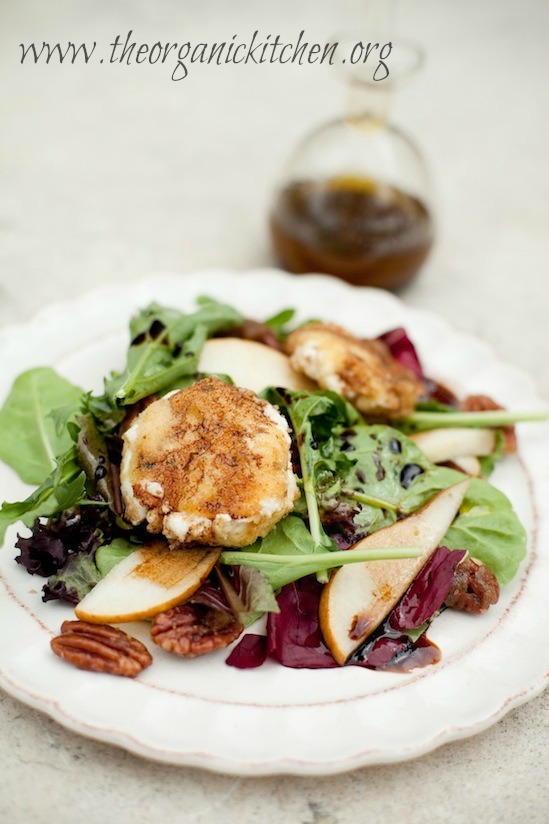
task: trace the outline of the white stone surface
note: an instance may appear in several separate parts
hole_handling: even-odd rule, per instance
[[[164,0],[160,3],[95,0],[1,0],[0,9],[0,323],[27,319],[42,304],[105,282],[128,282],[153,270],[188,270],[216,264],[239,268],[273,264],[264,219],[271,189],[285,156],[309,129],[339,112],[344,97],[335,76],[324,68],[271,66],[193,67],[184,82],[172,83],[167,66],[20,66],[19,42],[96,39],[99,47],[132,28],[138,41],[225,39],[259,30],[293,37],[304,27],[309,37],[321,40],[360,18],[365,1],[237,0]],[[549,308],[547,226],[547,107],[545,94],[547,21],[542,0],[461,0],[411,0],[399,4],[395,32],[421,43],[427,51],[427,68],[396,100],[395,119],[417,138],[429,159],[438,192],[438,243],[422,277],[402,295],[409,303],[434,310],[490,342],[504,358],[530,372],[546,394],[549,390],[547,320]],[[145,822],[345,824],[349,822],[543,822],[547,805],[547,694],[516,710],[489,731],[409,763],[367,769],[327,779],[237,779],[153,764],[71,733],[3,694],[0,698],[1,820],[11,824]]]

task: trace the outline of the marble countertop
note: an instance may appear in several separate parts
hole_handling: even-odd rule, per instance
[[[104,44],[132,29],[139,41],[210,40],[249,35],[256,29],[294,37],[302,29],[319,41],[360,19],[365,2],[234,0],[229,9],[221,0],[145,2],[3,0],[0,11],[0,324],[23,321],[48,302],[85,291],[98,283],[130,282],[152,271],[188,271],[216,265],[240,269],[274,264],[264,220],[272,188],[285,157],[308,130],[340,112],[344,94],[334,73],[316,66],[192,67],[187,79],[173,83],[165,66],[20,66],[18,43],[85,39]],[[486,339],[503,358],[530,373],[546,397],[549,393],[547,218],[547,104],[544,95],[544,2],[416,0],[397,6],[395,33],[420,43],[428,54],[425,70],[395,99],[394,118],[419,142],[430,164],[437,192],[438,242],[421,278],[400,295],[410,304],[437,311],[462,329]],[[369,768],[327,779],[282,777],[243,779],[154,764],[68,732],[48,718],[0,694],[1,819],[11,823],[178,822],[336,824],[359,822],[544,822],[547,805],[547,693],[512,712],[490,730],[405,764]]]

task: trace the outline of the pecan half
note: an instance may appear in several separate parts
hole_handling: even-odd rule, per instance
[[[141,642],[118,629],[108,625],[96,624],[80,621],[65,621],[61,628],[61,635],[51,640],[51,648],[56,655],[71,664],[81,669],[94,672],[103,672],[133,678],[152,663],[152,656]]]
[[[497,603],[499,596],[499,585],[497,579],[490,569],[480,562],[467,557],[460,563],[456,569],[452,586],[444,602],[448,607],[476,614],[480,614],[486,611],[490,605]]]
[[[460,403],[460,410],[467,412],[504,410],[505,408],[500,405],[488,396],[482,395],[473,395],[468,397]],[[517,443],[515,427],[513,426],[500,427],[504,439],[503,448],[504,454],[511,454],[517,452]]]
[[[229,645],[243,632],[243,626],[231,615],[201,604],[187,603],[158,614],[154,617],[151,628],[151,636],[153,641],[167,651],[185,657],[195,657]]]

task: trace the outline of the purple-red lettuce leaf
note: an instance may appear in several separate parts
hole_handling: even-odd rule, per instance
[[[425,632],[431,621],[442,605],[452,585],[456,567],[467,553],[458,549],[453,551],[440,546],[432,555],[406,591],[401,599],[382,624],[351,657],[350,664],[376,669],[400,671],[428,665],[440,660],[440,650],[426,638]]]
[[[110,540],[113,527],[106,508],[95,507],[90,505],[67,510],[58,517],[49,519],[45,524],[35,520],[30,537],[19,537],[16,546],[21,551],[16,561],[27,569],[29,573],[49,577],[64,567],[70,555],[76,553],[84,553],[91,554],[102,542]]]
[[[226,660],[226,664],[241,669],[257,668],[263,664],[267,657],[267,636],[251,633],[244,636],[231,652]]]
[[[379,340],[383,341],[388,347],[394,359],[398,362],[412,371],[421,378],[425,378],[420,361],[415,348],[406,331],[403,327],[398,327],[379,336]]]
[[[280,610],[279,614],[269,613],[267,621],[267,647],[268,655],[287,667],[296,668],[326,668],[338,666],[324,642],[319,628],[319,603],[322,586],[312,574],[299,580],[284,586],[277,598]]]
[[[390,618],[390,624],[393,629],[403,631],[419,627],[431,618],[441,607],[451,588],[456,567],[466,554],[464,550],[450,550],[446,547],[438,547],[416,577],[392,612]]]
[[[60,537],[49,528],[47,524],[42,524],[37,519],[28,538],[19,536],[15,546],[20,550],[20,554],[15,559],[17,563],[25,567],[30,574],[36,574],[47,578],[52,575],[65,565],[68,559],[68,550]]]

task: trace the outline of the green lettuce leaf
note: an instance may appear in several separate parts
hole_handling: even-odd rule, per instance
[[[0,412],[0,459],[13,468],[24,482],[30,484],[40,484],[55,467],[57,459],[70,448],[72,441],[66,423],[70,413],[78,408],[83,392],[49,367],[39,367],[25,372],[18,376]],[[55,410],[63,407],[63,417],[65,424],[61,429],[55,425]]]
[[[27,526],[31,526],[36,518],[53,516],[86,501],[86,477],[76,460],[76,450],[74,445],[66,454],[59,459],[54,469],[38,488],[25,501],[12,503],[5,502],[0,509],[0,547],[3,542],[7,528],[12,524],[20,520]]]
[[[95,555],[95,563],[101,577],[105,577],[117,564],[137,549],[139,549],[140,545],[123,538],[116,538],[109,544],[105,544],[97,549]]]
[[[465,476],[456,470],[432,464],[415,443],[399,430],[385,425],[367,425],[354,409],[332,392],[296,393],[269,389],[266,398],[281,407],[294,426],[300,453],[311,539],[307,550],[308,554],[336,548],[326,540],[323,523],[337,518],[359,538],[391,524],[398,518],[416,511],[440,491],[462,480]],[[506,496],[482,479],[473,479],[459,514],[443,543],[451,548],[464,549],[487,565],[503,584],[512,579],[526,551],[525,531]],[[299,531],[304,542],[307,531],[305,525],[299,526],[294,514],[293,520],[285,519],[265,541],[270,541],[271,553],[275,544],[283,548],[277,551],[285,555],[295,551],[286,533]],[[419,473],[407,483],[402,484],[403,470],[410,466]],[[279,585],[284,574],[278,571],[269,579]]]
[[[441,543],[451,549],[464,549],[492,570],[501,584],[507,583],[513,578],[526,554],[527,543],[525,530],[507,497],[500,491],[483,479],[472,479],[457,517]],[[463,475],[457,471],[444,467],[434,467],[414,480],[402,502],[402,508],[405,513],[413,512],[442,490],[463,479]]]
[[[467,549],[471,556],[479,560],[492,570],[501,584],[506,584],[514,577],[522,560],[526,554],[526,532],[507,497],[500,491],[482,479],[472,479],[458,516],[446,534],[443,543],[451,549]]]

